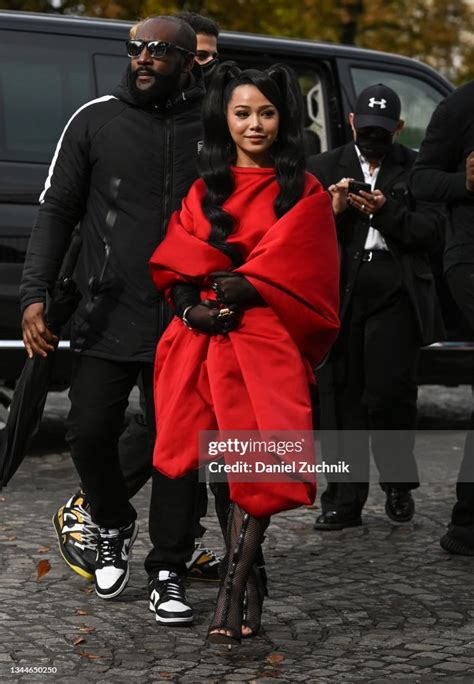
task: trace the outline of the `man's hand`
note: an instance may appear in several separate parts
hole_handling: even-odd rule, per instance
[[[203,302],[192,307],[187,314],[186,317],[192,328],[212,335],[221,334],[225,334],[235,329],[239,322],[239,317],[236,311],[229,307],[221,308],[214,302],[205,299]]]
[[[334,214],[337,215],[341,213],[347,209],[348,198],[347,191],[350,178],[342,178],[340,181],[328,187],[328,192],[330,193],[332,201],[332,206]]]
[[[474,192],[474,151],[472,151],[467,158],[466,163],[466,188],[468,192]]]
[[[46,357],[48,352],[54,351],[59,338],[49,330],[46,325],[44,315],[44,303],[33,303],[26,307],[23,314],[22,323],[22,328],[23,342],[29,357],[32,358],[34,354],[38,354],[43,357]]]
[[[363,214],[375,214],[382,208],[386,201],[385,195],[379,190],[375,190],[370,193],[363,191],[357,194],[348,194],[348,203]]]

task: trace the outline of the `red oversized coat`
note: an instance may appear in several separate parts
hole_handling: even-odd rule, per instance
[[[235,271],[244,275],[257,290],[268,306],[246,308],[237,329],[226,335],[210,335],[186,328],[180,319],[174,318],[158,345],[155,364],[155,402],[157,421],[157,436],[154,452],[154,466],[168,477],[179,477],[198,465],[198,439],[200,430],[312,430],[312,418],[308,383],[313,380],[312,368],[321,361],[334,341],[338,332],[339,282],[338,248],[330,198],[313,176],[306,174],[304,197],[278,221],[272,208],[280,189],[273,169],[232,167],[236,188],[223,207],[234,217],[234,231],[227,240],[238,247],[245,263]],[[232,270],[230,259],[208,243],[210,225],[203,213],[201,203],[205,190],[203,180],[194,182],[179,211],[172,216],[166,236],[149,261],[154,285],[166,292],[176,282],[190,282],[201,286],[202,298],[213,298],[208,275],[215,271]],[[313,502],[316,491],[315,482],[234,482],[230,479],[230,497],[252,515],[259,517]]]

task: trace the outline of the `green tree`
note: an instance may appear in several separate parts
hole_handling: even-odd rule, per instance
[[[31,11],[72,13],[92,16],[136,20],[149,15],[173,13],[183,9],[202,13],[218,21],[222,29],[303,38],[348,44],[396,53],[425,61],[454,81],[463,81],[474,76],[474,14],[469,0],[299,0],[299,4],[285,0],[165,0],[0,0],[0,8]]]
[[[466,80],[473,72],[474,45],[472,39],[474,31],[474,14],[468,0],[302,0],[297,4],[282,0],[268,0],[264,3],[259,0],[205,0],[173,2],[157,0],[144,0],[141,15],[186,9],[204,13],[218,21],[224,29],[276,35],[291,36],[348,44],[396,53],[423,60],[439,70],[452,80]]]

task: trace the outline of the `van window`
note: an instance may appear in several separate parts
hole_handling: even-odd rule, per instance
[[[326,122],[326,108],[322,81],[316,72],[307,70],[303,70],[297,66],[292,65],[295,69],[298,75],[299,83],[304,100],[304,114],[305,144],[307,157],[328,150],[328,136]]]
[[[97,95],[101,96],[109,94],[117,87],[130,60],[125,54],[123,56],[117,55],[111,55],[95,54],[93,58],[94,62],[94,69],[96,78],[97,90]]]
[[[399,95],[402,105],[401,117],[405,122],[405,126],[400,135],[400,142],[413,149],[418,150],[425,135],[425,131],[435,107],[445,96],[426,82],[403,73],[398,73],[382,70],[374,70],[366,68],[355,68],[351,69],[355,91],[357,95],[368,86],[381,83],[391,88]]]
[[[14,31],[0,31],[0,161],[49,162],[65,123],[79,106],[91,99],[92,83],[83,39],[77,37]]]

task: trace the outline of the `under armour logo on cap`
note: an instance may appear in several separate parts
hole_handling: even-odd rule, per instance
[[[387,103],[386,99],[382,99],[378,101],[373,97],[371,97],[369,101],[369,107],[373,108],[378,105],[381,109],[385,109],[386,107],[386,103]]]
[[[396,92],[384,85],[379,83],[368,87],[358,95],[354,110],[354,124],[356,129],[371,127],[380,127],[392,133],[394,132],[400,119],[401,109],[401,102]]]

